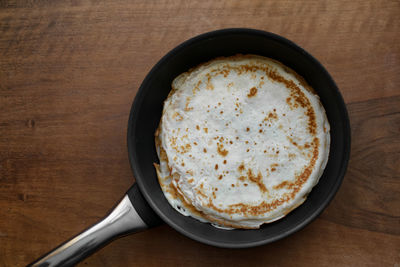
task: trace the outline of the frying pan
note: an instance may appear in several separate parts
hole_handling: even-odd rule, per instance
[[[228,248],[244,248],[267,244],[285,237],[301,229],[318,216],[333,198],[341,183],[347,167],[350,151],[350,127],[347,111],[342,97],[334,81],[322,65],[306,51],[290,41],[278,35],[258,30],[237,28],[219,30],[203,34],[186,41],[169,52],[151,70],[141,85],[131,108],[128,127],[127,139],[130,163],[136,182],[128,191],[121,201],[108,216],[93,226],[61,245],[30,265],[33,266],[69,266],[77,263],[117,237],[156,226],[164,222],[179,232],[195,240],[209,245]],[[306,79],[309,84],[316,90],[325,109],[331,128],[331,140],[329,158],[326,168],[318,184],[313,189],[304,203],[285,217],[273,223],[267,224],[256,230],[223,230],[182,215],[173,209],[166,200],[159,185],[153,163],[158,161],[154,141],[154,134],[160,119],[164,102],[170,90],[172,81],[176,76],[201,63],[219,56],[229,56],[239,54],[256,54],[276,59],[294,70]]]

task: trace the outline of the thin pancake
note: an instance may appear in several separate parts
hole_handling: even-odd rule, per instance
[[[156,166],[161,186],[167,199],[174,208],[183,214],[220,225],[237,228],[258,228],[261,224],[271,222],[281,218],[304,202],[308,193],[319,180],[328,159],[330,138],[328,121],[318,97],[300,76],[280,63],[268,58],[251,55],[238,55],[231,57],[214,59],[178,76],[172,83],[172,90],[165,103],[161,121],[156,136],[157,151],[160,159],[160,166]]]

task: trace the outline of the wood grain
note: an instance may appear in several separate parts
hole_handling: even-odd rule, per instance
[[[299,233],[273,244],[252,249],[236,250],[218,249],[197,243],[164,226],[115,241],[82,263],[89,266],[183,266],[221,265],[225,266],[308,265],[394,266],[400,265],[400,137],[400,1],[329,1],[209,1],[33,1],[0,1],[0,266],[23,266],[63,241],[100,219],[118,200],[134,181],[127,158],[126,131],[129,109],[138,87],[151,67],[169,50],[188,38],[207,31],[229,27],[250,27],[274,32],[293,40],[320,60],[335,79],[348,105],[352,128],[352,153],[349,168],[342,187],[331,204],[318,219]]]

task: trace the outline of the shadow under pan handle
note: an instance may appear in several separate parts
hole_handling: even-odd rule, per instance
[[[111,241],[121,236],[140,231],[152,227],[156,226],[162,223],[161,219],[153,211],[143,197],[136,183],[128,191],[124,197],[116,207],[107,216],[97,223],[81,233],[69,240],[59,246],[28,266],[73,266],[93,253]]]

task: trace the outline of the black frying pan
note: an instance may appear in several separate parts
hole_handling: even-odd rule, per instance
[[[341,95],[332,78],[321,64],[304,50],[289,40],[274,34],[262,31],[249,29],[224,29],[203,34],[188,40],[172,50],[157,63],[146,77],[138,91],[131,109],[127,137],[130,164],[137,182],[128,191],[126,195],[110,214],[97,224],[63,244],[31,265],[38,266],[68,266],[77,263],[116,237],[158,225],[163,221],[181,233],[195,240],[213,246],[229,248],[243,248],[263,245],[283,238],[299,230],[316,218],[332,199],[341,184],[348,163],[350,151],[350,126],[346,108]],[[326,111],[331,128],[331,140],[329,160],[323,175],[304,203],[285,217],[273,223],[265,224],[258,230],[222,230],[188,217],[183,216],[171,207],[161,191],[153,164],[158,161],[154,141],[154,133],[159,122],[164,101],[170,90],[172,80],[178,75],[192,67],[216,57],[238,54],[256,54],[276,59],[294,70],[306,79],[309,84],[316,90]]]

